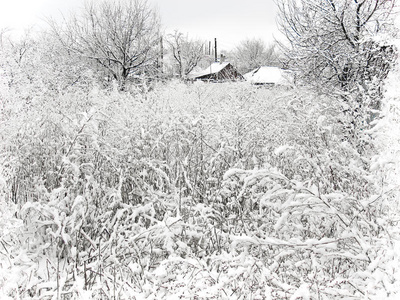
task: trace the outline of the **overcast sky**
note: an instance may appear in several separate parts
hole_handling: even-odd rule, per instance
[[[273,0],[147,0],[150,4],[156,7],[160,13],[164,30],[168,33],[176,29],[194,38],[199,38],[212,41],[217,38],[220,50],[229,50],[246,38],[261,38],[267,43],[274,41],[274,36],[279,37],[276,25],[276,6]],[[0,28],[8,27],[15,29],[19,29],[42,23],[43,17],[51,15],[58,16],[62,13],[67,15],[69,10],[75,10],[83,6],[83,0],[0,0]]]

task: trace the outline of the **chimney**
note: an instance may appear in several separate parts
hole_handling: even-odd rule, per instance
[[[224,63],[225,62],[225,58],[226,58],[224,54],[221,53],[220,58],[220,64]]]
[[[218,60],[217,47],[217,38],[215,38],[215,62],[219,61]]]

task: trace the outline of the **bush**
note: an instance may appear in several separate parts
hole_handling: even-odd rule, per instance
[[[375,150],[369,133],[364,135],[369,148],[360,155],[336,121],[340,118],[340,108],[334,98],[323,97],[301,89],[258,89],[243,83],[214,84],[170,82],[156,85],[146,93],[107,91],[94,88],[88,93],[72,88],[62,94],[41,96],[28,103],[18,97],[5,103],[1,126],[2,175],[0,183],[5,223],[0,223],[2,248],[1,263],[5,272],[1,272],[0,283],[4,297],[23,298],[92,299],[181,298],[210,299],[326,299],[340,297],[354,298],[392,296],[396,293],[388,261],[396,256],[386,250],[390,194],[384,191],[369,168],[370,156]]]

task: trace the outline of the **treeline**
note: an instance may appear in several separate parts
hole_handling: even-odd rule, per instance
[[[12,38],[14,32],[3,29],[1,35],[3,52],[8,50],[8,57],[12,53],[16,55],[15,61],[18,65],[26,61],[45,64],[58,69],[53,71],[66,73],[73,83],[87,81],[86,77],[93,78],[100,86],[108,87],[116,82],[122,91],[127,86],[137,85],[145,81],[164,80],[172,78],[186,78],[189,73],[208,67],[215,59],[215,48],[206,41],[195,39],[178,31],[168,34],[163,32],[160,17],[147,1],[139,0],[127,0],[125,1],[98,1],[86,2],[82,8],[61,19],[48,18],[46,29],[27,31],[24,37]],[[263,65],[279,65],[278,49],[273,45],[268,46],[261,40],[249,39],[244,41],[229,51],[223,50],[217,53],[218,59],[223,56],[233,63],[243,74]],[[7,65],[7,60],[1,64],[5,67],[11,68],[15,66]]]

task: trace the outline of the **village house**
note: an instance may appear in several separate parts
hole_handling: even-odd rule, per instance
[[[187,78],[190,80],[198,80],[215,82],[234,81],[244,80],[244,77],[235,69],[231,63],[227,62],[214,62],[208,67],[201,71],[194,73],[189,74]]]
[[[244,77],[247,81],[255,85],[274,86],[280,85],[283,86],[287,86],[291,85],[293,81],[293,77],[290,71],[284,70],[277,67],[262,66],[255,69],[245,74]]]

